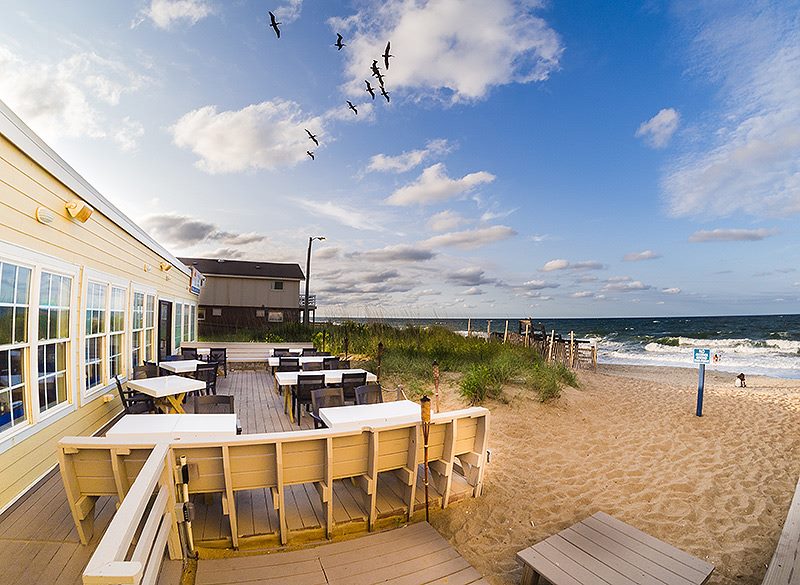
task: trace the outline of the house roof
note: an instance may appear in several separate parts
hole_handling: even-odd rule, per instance
[[[304,274],[299,264],[287,263],[259,262],[232,260],[204,258],[179,258],[186,266],[195,268],[205,276],[230,276],[253,277],[271,278],[291,280],[305,280]]]
[[[67,163],[10,109],[4,102],[0,101],[0,133],[24,153],[58,180],[123,230],[188,276],[191,272],[185,267],[167,250],[106,199],[84,178]]]

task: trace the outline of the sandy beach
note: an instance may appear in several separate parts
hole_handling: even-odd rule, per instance
[[[515,553],[598,511],[606,512],[717,566],[709,584],[760,584],[775,547],[800,473],[800,381],[748,376],[748,388],[734,388],[732,374],[711,372],[707,374],[703,418],[695,417],[697,369],[601,366],[598,372],[579,372],[580,389],[567,388],[558,402],[542,405],[518,388],[507,388],[508,403],[493,402],[485,405],[492,411],[490,443],[491,455],[483,496],[433,513],[432,524],[493,584],[519,583],[521,572],[515,561]],[[452,383],[445,390],[444,405],[449,408],[461,404]]]

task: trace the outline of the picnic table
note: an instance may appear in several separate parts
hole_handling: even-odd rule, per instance
[[[277,372],[274,374],[277,385],[284,388],[284,404],[285,412],[288,413],[291,422],[295,422],[291,407],[291,387],[297,385],[297,381],[298,375],[324,375],[324,381],[325,385],[341,384],[343,373],[367,373],[366,379],[367,383],[377,381],[377,376],[365,370],[356,368],[357,369],[345,369],[327,370],[304,372]]]
[[[555,585],[594,585],[601,583],[688,585],[700,585],[705,584],[714,570],[714,566],[655,538],[603,512],[599,512],[578,523],[516,554],[518,562],[523,565],[522,585],[537,585],[541,576]]]
[[[198,360],[189,359],[185,360],[163,361],[158,364],[160,368],[174,374],[180,374],[178,375],[195,373],[198,365],[204,365],[209,362]]]
[[[146,394],[154,398],[167,413],[172,412],[180,414],[185,414],[183,407],[183,401],[187,392],[206,390],[206,381],[174,375],[151,378],[128,380],[127,384],[129,388]]]

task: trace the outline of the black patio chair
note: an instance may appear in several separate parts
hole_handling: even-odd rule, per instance
[[[310,415],[314,421],[314,429],[327,428],[327,426],[321,418],[319,412],[320,408],[339,407],[344,405],[344,396],[341,388],[320,388],[311,391],[311,410]]]
[[[370,384],[368,385],[359,386],[355,388],[355,404],[358,405],[383,403],[383,398],[381,386],[377,384]]]
[[[313,356],[317,355],[316,349],[314,348],[309,348],[305,347],[307,348],[302,348],[302,352],[301,355],[304,356]]]
[[[227,352],[226,348],[210,348],[209,353],[209,362],[216,362],[218,366],[222,366],[224,375],[227,377]]]
[[[329,356],[332,354],[328,351],[317,351],[316,354],[318,356]]]
[[[196,393],[192,393],[193,396],[212,395],[217,395],[217,390],[216,386],[217,382],[217,372],[218,364],[214,362],[210,362],[196,365],[195,378],[205,382],[206,386],[204,391],[201,390]]]
[[[290,352],[288,348],[274,348],[272,354],[273,357],[285,357],[290,355]]]
[[[324,370],[332,370],[339,369],[339,365],[340,361],[337,356],[332,356],[330,357],[324,357],[322,362]]]
[[[339,359],[338,367],[335,369],[351,369],[351,363],[349,359],[347,360]]]
[[[188,360],[199,360],[199,356],[197,348],[187,348],[181,347],[181,355],[183,359]]]
[[[235,414],[234,403],[234,396],[226,395],[208,395],[204,396],[193,396],[187,400],[185,411],[188,413],[199,414]],[[237,435],[242,434],[242,428],[240,422],[237,417],[236,424],[236,431]]]
[[[158,377],[159,373],[159,369],[157,365],[153,362],[144,362],[144,364],[139,366],[134,367],[133,375],[133,379],[143,379],[155,377]]]
[[[127,388],[123,388],[121,381],[119,380],[119,376],[115,376],[114,378],[123,407],[125,414],[148,414],[157,412],[153,398],[147,395]]]
[[[297,380],[297,384],[292,391],[292,405],[296,415],[296,419],[298,426],[301,424],[302,407],[305,406],[307,410],[311,405],[311,391],[317,389],[325,387],[325,374],[298,374]]]
[[[295,357],[279,357],[279,367],[286,366],[290,366],[298,368],[298,370],[278,370],[281,371],[298,371],[300,367],[299,358]]]
[[[180,361],[185,359],[182,355],[177,354],[175,355],[170,355],[166,356],[159,361],[165,362],[174,361]]]
[[[341,387],[343,391],[345,402],[355,403],[355,389],[359,386],[366,385],[366,372],[355,372],[353,373],[343,373],[342,376]]]
[[[305,362],[302,366],[302,371],[319,371],[323,370],[323,363],[316,361],[314,362]]]

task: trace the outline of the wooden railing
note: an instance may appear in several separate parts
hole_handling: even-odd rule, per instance
[[[800,480],[799,480],[792,500],[787,515],[777,546],[765,575],[762,585],[800,585]]]
[[[125,496],[83,573],[83,584],[88,585],[153,585],[157,579],[165,551],[169,541],[172,556],[180,556],[180,546],[177,534],[177,525],[173,516],[175,503],[173,483],[167,459],[170,449],[167,443],[156,445]],[[129,555],[134,537],[138,532],[138,538],[133,552]]]

